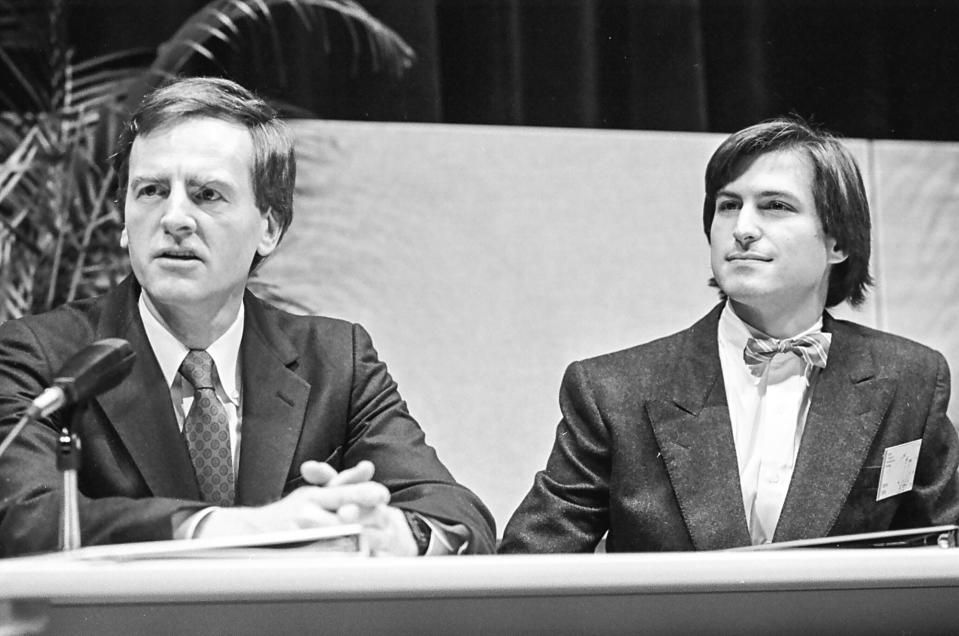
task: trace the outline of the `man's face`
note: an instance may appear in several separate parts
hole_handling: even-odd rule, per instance
[[[710,230],[711,263],[714,276],[720,287],[733,302],[755,311],[818,317],[824,307],[831,265],[845,260],[845,254],[836,248],[836,241],[824,234],[812,191],[813,167],[805,152],[786,150],[759,155],[744,173],[718,191],[715,213]]]
[[[210,317],[240,301],[254,254],[268,255],[278,243],[279,233],[272,213],[264,214],[256,207],[252,183],[253,144],[246,127],[210,118],[193,118],[164,127],[134,141],[129,160],[129,178],[125,201],[125,224],[120,243],[129,249],[132,268],[152,304],[158,308],[190,308],[210,312]]]

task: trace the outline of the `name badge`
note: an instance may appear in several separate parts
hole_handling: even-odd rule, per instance
[[[922,439],[917,440],[886,448],[884,454],[876,500],[879,501],[908,491],[912,489]]]

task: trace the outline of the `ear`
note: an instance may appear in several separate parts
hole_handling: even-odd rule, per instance
[[[846,251],[838,248],[837,245],[836,239],[828,236],[826,240],[827,258],[827,263],[831,265],[835,265],[844,261],[848,258]]]
[[[121,248],[126,249],[129,247],[129,241],[127,233],[127,229],[125,225],[124,225],[121,230],[120,238],[119,241]]]
[[[271,207],[263,216],[262,231],[262,235],[257,247],[257,252],[261,257],[265,257],[272,253],[278,244],[281,237],[280,224],[276,217],[275,213]]]

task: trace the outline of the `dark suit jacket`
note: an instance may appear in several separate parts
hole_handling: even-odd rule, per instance
[[[295,316],[268,305],[248,292],[245,298],[245,325],[240,354],[243,398],[242,437],[236,492],[236,505],[256,506],[275,501],[302,483],[297,467],[308,459],[324,460],[340,470],[366,458],[376,465],[376,480],[390,488],[392,504],[451,524],[462,523],[471,531],[470,552],[490,552],[496,537],[491,514],[473,493],[455,482],[427,442],[362,327],[330,318]],[[32,399],[50,384],[54,374],[71,355],[90,342],[111,336],[129,340],[137,356],[132,372],[121,384],[93,400],[82,419],[83,464],[79,474],[82,544],[171,539],[173,514],[180,518],[207,505],[201,502],[188,450],[179,431],[168,388],[148,342],[136,306],[139,288],[132,276],[112,292],[100,298],[74,303],[53,311],[0,325],[0,435],[6,436]],[[61,477],[56,468],[56,445],[61,413],[28,427],[0,460],[0,553],[8,555],[56,548]]]
[[[564,378],[560,398],[563,417],[545,470],[535,476],[533,487],[506,526],[501,552],[591,552],[608,530],[607,551],[705,550],[750,545],[717,341],[717,326],[722,304],[689,329],[657,341],[570,365]],[[957,522],[959,515],[959,440],[946,414],[950,385],[947,365],[940,353],[905,339],[824,315],[824,330],[834,334],[827,364],[815,386],[796,465],[774,538],[779,541]],[[884,448],[922,438],[913,490],[879,502],[875,501]]]

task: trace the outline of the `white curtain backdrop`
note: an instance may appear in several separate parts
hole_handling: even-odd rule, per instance
[[[559,416],[557,397],[562,372],[571,361],[631,346],[687,327],[717,302],[716,292],[705,285],[710,275],[707,243],[701,227],[704,164],[724,136],[710,134],[300,121],[293,123],[298,142],[299,170],[295,220],[277,255],[262,270],[263,279],[316,312],[358,322],[367,327],[416,418],[455,476],[478,493],[495,513],[499,532],[545,462]],[[959,251],[952,246],[959,233],[959,144],[849,141],[867,180],[874,216],[873,271],[879,283],[861,311],[839,308],[838,315],[904,335],[939,349],[953,365],[959,364]],[[959,417],[956,401],[949,408],[954,423]]]

